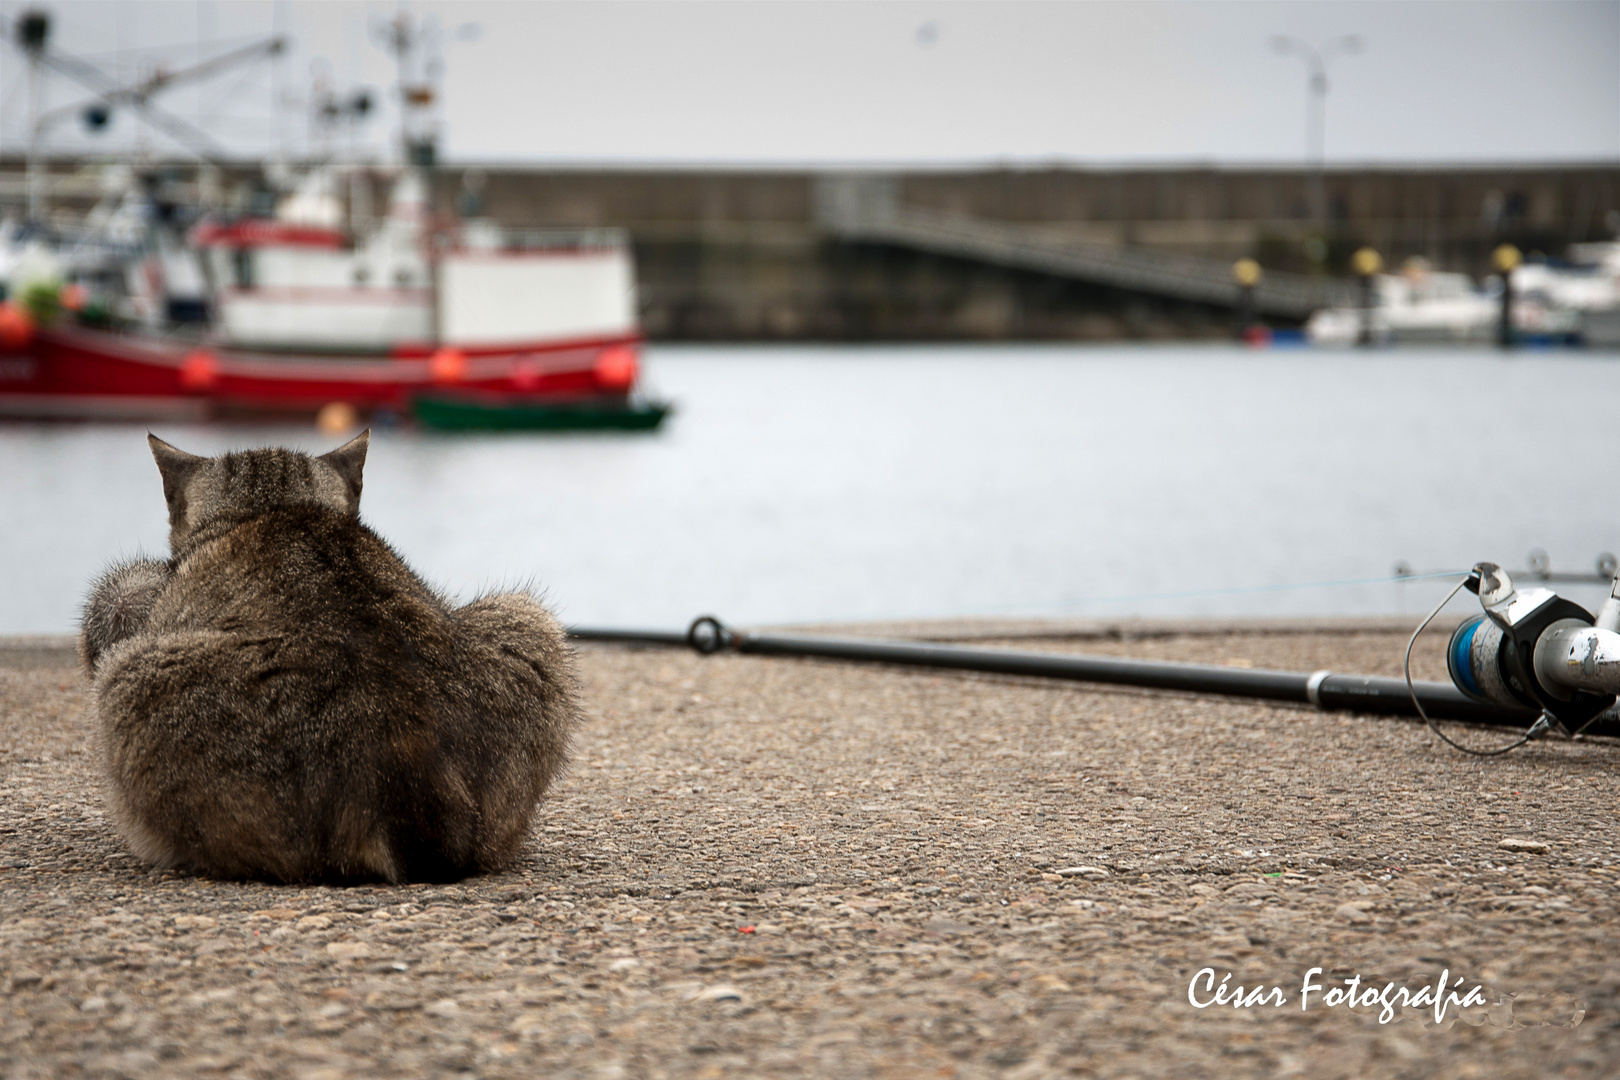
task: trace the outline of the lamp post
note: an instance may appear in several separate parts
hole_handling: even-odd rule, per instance
[[[1498,334],[1498,343],[1503,349],[1512,348],[1516,343],[1516,334],[1512,316],[1513,296],[1512,282],[1513,272],[1522,262],[1522,255],[1518,248],[1510,243],[1503,243],[1492,252],[1492,262],[1501,275],[1502,287]]]
[[[1375,344],[1374,311],[1376,304],[1375,280],[1383,265],[1382,256],[1372,247],[1362,247],[1351,256],[1351,265],[1360,282],[1362,321],[1357,343],[1367,348]]]
[[[1328,66],[1337,56],[1359,54],[1366,46],[1360,35],[1347,35],[1331,40],[1318,49],[1302,39],[1284,35],[1277,35],[1272,38],[1272,47],[1277,53],[1297,55],[1306,63],[1308,76],[1308,98],[1306,136],[1307,161],[1312,171],[1310,181],[1310,208],[1313,220],[1320,229],[1326,221],[1324,181],[1325,157],[1325,104],[1329,86],[1327,75]]]
[[[1233,278],[1238,287],[1238,300],[1237,331],[1240,340],[1249,341],[1256,319],[1256,289],[1263,275],[1262,267],[1254,258],[1244,257],[1235,261],[1232,267]]]

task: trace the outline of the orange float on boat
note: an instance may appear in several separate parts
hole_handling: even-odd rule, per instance
[[[627,390],[634,385],[638,372],[638,363],[635,350],[627,346],[614,346],[602,350],[597,358],[595,370],[598,383],[605,389],[617,391]]]
[[[14,302],[0,303],[0,350],[12,352],[24,350],[33,342],[35,327],[32,317],[21,307]]]
[[[451,348],[442,348],[435,351],[429,359],[429,374],[434,383],[453,383],[462,381],[466,377],[467,367],[467,356],[462,350]]]
[[[180,383],[184,389],[195,392],[205,392],[214,388],[219,382],[220,365],[218,358],[206,349],[197,349],[187,354],[183,359],[180,366]]]

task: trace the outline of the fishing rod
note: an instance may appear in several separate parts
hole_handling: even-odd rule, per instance
[[[1610,597],[1597,617],[1544,588],[1519,590],[1496,564],[1480,563],[1460,581],[1447,601],[1465,586],[1480,597],[1485,613],[1459,625],[1446,650],[1452,685],[1410,679],[1410,648],[1446,601],[1424,620],[1407,645],[1405,679],[1331,672],[1298,672],[980,648],[915,641],[894,641],[736,629],[707,614],[694,620],[684,633],[671,631],[571,628],[570,635],[578,640],[690,648],[706,656],[722,652],[882,663],[1035,677],[1305,704],[1320,710],[1421,717],[1444,742],[1470,753],[1496,754],[1517,747],[1547,731],[1620,733],[1620,716],[1613,707],[1620,688],[1620,578],[1613,581]],[[1516,729],[1523,733],[1514,743],[1484,751],[1454,742],[1434,725],[1437,719]]]
[[[1057,679],[1308,704],[1323,710],[1419,716],[1406,683],[1398,678],[1335,673],[1330,671],[1298,672],[1067,654],[1040,653],[928,643],[777,633],[731,628],[712,616],[696,618],[686,633],[575,628],[568,632],[577,640],[678,647],[687,646],[706,656],[721,652],[871,662]],[[1506,705],[1474,699],[1454,687],[1436,682],[1415,682],[1415,694],[1432,717],[1529,729],[1540,713],[1519,704]]]

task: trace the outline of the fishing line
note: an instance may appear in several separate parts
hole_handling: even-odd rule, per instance
[[[957,619],[975,616],[1019,614],[1034,617],[1089,605],[1144,602],[1213,597],[1406,582],[1451,578],[1461,571],[1452,570],[1421,574],[1401,574],[1371,578],[1325,580],[1312,582],[1241,586],[1173,592],[1092,597],[1060,601],[1049,604],[1007,605],[905,614],[865,614],[857,617],[817,616],[794,618],[788,624],[884,621],[900,622],[939,619]]]
[[[1414,706],[1432,733],[1438,738],[1455,749],[1474,756],[1488,757],[1504,754],[1523,745],[1550,728],[1548,715],[1544,712],[1518,740],[1504,746],[1487,750],[1481,750],[1462,745],[1445,735],[1424,708],[1416,692],[1411,673],[1411,656],[1416,640],[1439,613],[1468,583],[1472,576],[1472,572],[1463,576],[1453,588],[1428,615],[1413,633],[1406,647],[1403,666],[1406,684]]]
[[[1072,606],[1091,603],[1142,601],[1148,600],[1193,598],[1224,595],[1229,595],[1388,583],[1453,577],[1457,570],[1431,573],[1394,575],[1374,578],[1343,579],[1301,583],[1245,586],[1130,596],[1092,598],[1062,602],[1059,606]]]

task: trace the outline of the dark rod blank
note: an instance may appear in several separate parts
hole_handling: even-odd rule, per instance
[[[688,633],[577,629],[569,631],[577,639],[658,645],[688,644],[705,653],[728,648],[740,653],[886,663],[1071,680],[1193,693],[1295,702],[1324,710],[1418,716],[1404,679],[1375,676],[1231,668],[1211,665],[976,648],[942,644],[731,630],[714,623],[708,637],[699,634],[700,619]],[[1539,717],[1539,711],[1507,708],[1471,699],[1449,684],[1420,681],[1413,686],[1426,711],[1435,718],[1527,729]]]

